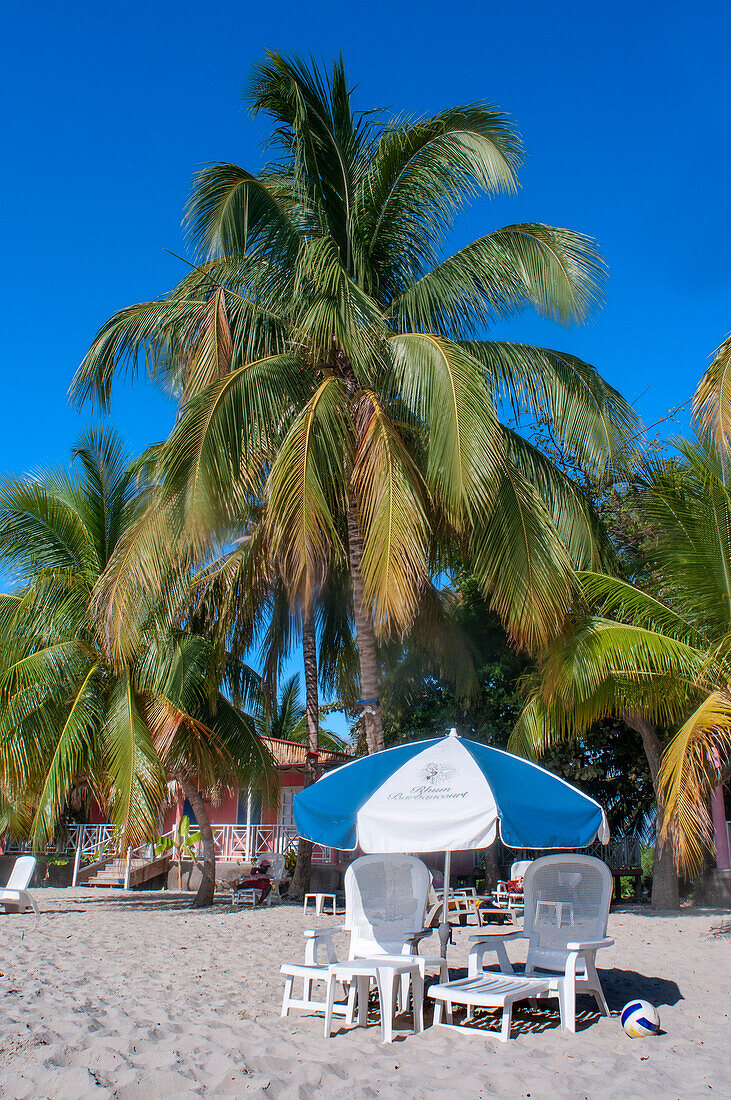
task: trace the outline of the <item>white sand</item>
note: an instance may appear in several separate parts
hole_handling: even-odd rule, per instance
[[[302,930],[315,922],[292,905],[255,910],[222,906],[201,913],[188,908],[186,899],[163,893],[130,895],[80,889],[37,891],[42,915],[1,915],[0,1097],[113,1098],[123,1100],[202,1096],[271,1098],[406,1096],[627,1098],[731,1096],[731,938],[712,934],[730,915],[708,909],[658,917],[644,911],[618,911],[609,919],[616,946],[599,954],[605,989],[613,1013],[633,996],[645,997],[658,1005],[665,1034],[636,1042],[625,1037],[616,1018],[600,1019],[582,998],[579,1034],[572,1038],[560,1036],[557,1011],[516,1007],[520,1036],[504,1046],[492,1034],[457,1034],[445,1028],[429,1028],[419,1037],[404,1034],[391,1046],[381,1046],[378,1023],[323,1039],[322,1018],[298,1013],[279,1019],[282,986],[280,961],[303,959]],[[454,977],[466,963],[468,929],[458,931],[449,955]],[[520,947],[510,945],[511,957],[520,960]]]

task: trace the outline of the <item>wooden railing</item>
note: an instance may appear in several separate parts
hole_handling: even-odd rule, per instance
[[[642,841],[636,837],[618,836],[611,838],[608,845],[604,845],[598,840],[585,848],[570,850],[582,854],[594,856],[606,862],[611,869],[635,868],[641,866],[641,857]],[[504,848],[503,853],[506,861],[510,863],[521,860],[537,858],[542,855],[553,854],[542,850],[532,850],[528,849],[516,850]]]

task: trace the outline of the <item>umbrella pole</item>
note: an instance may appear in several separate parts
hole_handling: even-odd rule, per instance
[[[442,918],[439,930],[439,936],[441,947],[441,953],[442,957],[446,957],[446,947],[450,932],[448,918],[449,895],[450,891],[451,861],[451,850],[446,850],[445,855],[443,893]]]

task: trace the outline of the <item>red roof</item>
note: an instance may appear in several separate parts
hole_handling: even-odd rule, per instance
[[[281,767],[294,766],[305,766],[307,757],[307,746],[293,741],[264,737],[264,741],[272,755],[276,764]],[[320,749],[318,755],[318,761],[319,765],[331,763],[344,763],[353,758],[352,754],[345,751],[340,751]]]

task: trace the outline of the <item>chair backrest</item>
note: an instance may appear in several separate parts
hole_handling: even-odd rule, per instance
[[[523,860],[512,863],[510,870],[510,880],[512,881],[524,879],[525,873],[533,861],[529,860]]]
[[[583,855],[563,854],[542,857],[532,862],[524,877],[524,930],[530,939],[527,967],[563,971],[568,953],[567,943],[595,941],[605,937],[612,891],[612,876],[608,867],[602,860]]]
[[[36,858],[31,856],[23,856],[16,859],[9,879],[6,885],[5,889],[18,890],[23,890],[27,888],[32,878],[36,865]]]
[[[399,954],[410,937],[423,928],[427,899],[432,877],[425,864],[419,858],[403,855],[372,855],[361,857],[349,865],[344,877],[346,909],[345,928],[351,932],[350,957],[355,958],[384,954]]]
[[[283,877],[285,868],[285,856],[282,854],[275,854],[272,859],[268,873],[269,877],[274,880],[279,880]]]

